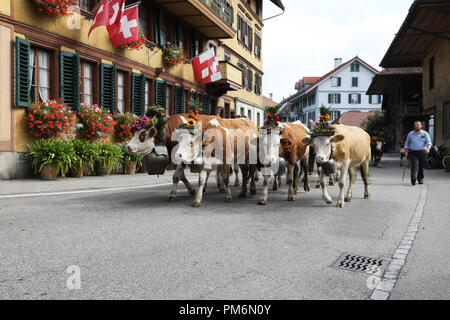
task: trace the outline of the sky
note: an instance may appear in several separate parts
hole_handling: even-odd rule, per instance
[[[357,55],[372,66],[381,71],[379,64],[407,15],[413,0],[282,0],[286,10],[284,15],[264,21],[262,47],[263,69],[263,94],[268,97],[271,92],[277,103],[295,93],[295,83],[305,76],[321,76],[334,69],[334,58],[341,58],[346,62]],[[268,0],[264,0],[264,19],[283,12]]]

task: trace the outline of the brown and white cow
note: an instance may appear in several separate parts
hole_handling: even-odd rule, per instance
[[[377,137],[372,137],[371,140],[371,155],[372,165],[381,168],[381,161],[383,154],[383,148],[386,143],[385,142],[383,138]]]
[[[298,161],[307,173],[308,171],[309,146],[302,142],[304,138],[309,137],[307,128],[303,124],[297,123],[293,123],[289,124],[283,124],[279,138],[279,150],[274,151],[279,153],[277,155],[272,154],[273,159],[267,159],[276,162],[278,157],[282,157],[285,161],[287,172],[286,178],[288,186],[288,201],[295,201],[298,190],[298,184],[300,173],[300,167],[297,165]],[[268,190],[271,179],[270,175],[266,174],[264,177],[264,182],[263,193],[258,203],[262,205],[267,205]],[[304,191],[310,191],[308,175],[306,173],[304,180]],[[261,133],[261,139],[265,139],[264,135]]]
[[[360,167],[361,173],[365,187],[364,199],[369,199],[370,195],[368,179],[369,175],[369,165],[371,156],[370,137],[362,128],[343,125],[333,125],[336,129],[335,135],[331,136],[314,136],[303,139],[304,143],[314,146],[316,151],[316,163],[321,164],[328,163],[335,166],[340,172],[339,183],[340,191],[337,206],[342,208],[345,206],[344,201],[349,203],[352,199],[352,192],[356,179],[355,167]],[[322,170],[320,180],[323,194],[323,198],[328,204],[332,204],[332,199],[327,192],[325,180],[326,175],[325,170]],[[345,180],[349,173],[349,187],[344,200],[344,194]]]
[[[203,159],[204,163],[202,171],[200,172],[199,185],[192,207],[200,207],[203,197],[203,191],[206,186],[209,174],[214,170],[218,170],[218,176],[222,178],[223,187],[225,190],[225,202],[232,202],[232,197],[230,187],[230,170],[234,164],[238,163],[242,172],[242,184],[240,197],[245,197],[247,193],[247,188],[248,180],[251,179],[251,193],[256,195],[255,173],[256,169],[256,165],[250,164],[249,157],[251,145],[250,142],[258,136],[258,131],[256,126],[248,119],[223,119],[218,117],[203,123],[204,143],[204,148]]]

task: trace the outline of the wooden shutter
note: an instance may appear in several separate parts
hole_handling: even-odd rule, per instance
[[[234,28],[235,17],[234,19],[234,8],[235,7],[231,6],[231,23]]]
[[[165,108],[167,112],[167,86],[166,82],[159,80],[157,80],[155,84],[155,104],[158,106]]]
[[[241,22],[242,19],[240,15],[238,13],[237,15],[237,35],[239,42],[241,39],[241,31],[242,27]]]
[[[145,78],[143,74],[133,73],[132,74],[132,97],[131,101],[132,105],[132,113],[138,115],[138,116],[142,116],[146,113],[145,106]]]
[[[338,79],[338,87],[341,87],[341,77],[336,78]]]
[[[341,102],[341,94],[338,94],[337,98],[338,96],[338,104],[342,103]]]
[[[203,113],[206,115],[210,115],[211,111],[211,100],[209,96],[207,95],[206,94],[203,98]]]
[[[159,45],[161,44],[160,37],[160,21],[159,23],[160,17],[160,10],[156,8],[155,9],[153,12],[154,32],[154,39],[155,43]]]
[[[369,95],[369,104],[372,104],[372,95]]]
[[[101,63],[101,78],[100,83],[101,81],[100,103],[102,107],[108,109],[112,112],[114,112],[116,108],[116,67],[112,65]]]
[[[251,51],[253,47],[253,32],[252,28],[249,28],[249,43],[248,47],[250,50]]]
[[[248,47],[249,43],[249,37],[248,35],[249,31],[249,27],[247,21],[245,21],[244,24],[244,42],[247,47]]]
[[[331,103],[332,99],[330,92],[328,95],[328,103]]]
[[[352,102],[352,98],[350,93],[348,96],[348,103],[351,104]]]
[[[30,72],[30,42],[23,39],[19,37],[16,37],[16,106],[23,107],[28,107],[30,100],[30,89],[31,85]]]
[[[184,88],[181,86],[175,86],[175,94],[174,109],[174,113],[177,114],[181,114],[185,113],[185,105]]]
[[[61,51],[60,54],[60,81],[61,97],[66,104],[73,110],[78,110],[80,103],[80,62],[79,55],[71,52]]]
[[[358,104],[361,104],[361,94],[358,94]]]

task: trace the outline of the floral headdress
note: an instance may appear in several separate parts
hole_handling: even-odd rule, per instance
[[[201,109],[201,105],[198,102],[198,100],[191,99],[190,103],[189,101],[190,110],[188,114],[188,118],[186,123],[181,124],[180,127],[185,129],[194,128],[198,123],[198,118],[197,118]]]
[[[330,109],[323,106],[320,109],[321,116],[318,122],[316,122],[316,126],[312,129],[312,135],[314,136],[318,136],[322,135],[331,136],[335,134],[336,129],[330,125],[329,121],[331,120],[331,116],[330,115],[331,111]]]
[[[267,119],[264,125],[261,129],[269,129],[278,128],[280,119],[277,113],[278,112],[280,107],[278,106],[268,106],[267,108],[266,106]]]
[[[142,116],[144,117],[137,119],[135,126],[134,125],[135,130],[139,131],[144,129],[148,129],[152,127],[154,124],[154,118],[153,120],[146,116]]]

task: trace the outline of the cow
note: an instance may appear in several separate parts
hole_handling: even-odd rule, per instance
[[[381,159],[383,155],[383,147],[385,143],[383,138],[376,137],[372,137],[371,140],[371,157],[372,165],[381,168]]]
[[[225,190],[225,202],[229,203],[233,201],[230,188],[230,170],[234,164],[238,163],[242,173],[242,182],[241,191],[239,197],[245,197],[247,193],[247,189],[248,181],[251,180],[250,185],[251,194],[256,194],[256,164],[250,164],[249,159],[249,152],[251,145],[251,141],[258,138],[258,131],[256,126],[249,119],[223,119],[218,117],[203,124],[204,142],[203,167],[200,173],[199,182],[199,186],[192,207],[200,207],[203,197],[203,191],[206,186],[208,177],[212,170],[216,169]],[[240,146],[244,149],[239,150]]]
[[[329,168],[334,165],[336,169],[340,171],[339,184],[340,191],[337,203],[337,207],[344,208],[346,202],[351,202],[352,198],[352,192],[356,179],[355,167],[360,167],[362,177],[364,182],[365,188],[364,199],[370,199],[370,195],[368,179],[369,175],[369,166],[371,157],[370,136],[362,129],[358,127],[342,125],[332,125],[336,130],[334,136],[318,135],[313,135],[303,139],[303,143],[313,145],[316,151],[316,162],[323,165],[327,163]],[[322,170],[320,180],[322,191],[322,196],[327,204],[332,204],[332,199],[327,192],[325,180],[326,170]],[[349,187],[344,200],[344,194],[345,180],[349,173]]]
[[[308,168],[309,146],[305,145],[302,141],[304,138],[309,137],[307,128],[302,123],[292,123],[290,124],[282,124],[280,134],[275,136],[262,132],[261,137],[264,146],[269,146],[269,148],[264,149],[267,153],[265,161],[266,166],[271,166],[276,163],[279,157],[284,158],[287,170],[287,174],[286,178],[288,186],[288,201],[295,201],[298,190],[298,185],[301,165],[305,171],[303,172],[308,172]],[[268,197],[268,190],[271,178],[271,175],[267,171],[264,175],[263,193],[258,202],[261,205],[266,205]],[[276,141],[275,145],[279,145],[278,149],[270,147],[269,138],[270,136],[274,137],[280,141]],[[304,191],[310,191],[308,175],[306,173],[304,180]],[[300,161],[300,166],[296,163]]]

